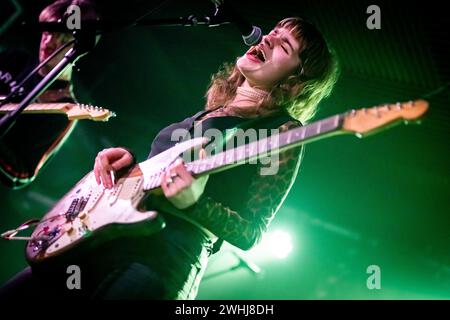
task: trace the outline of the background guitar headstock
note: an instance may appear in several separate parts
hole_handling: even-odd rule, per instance
[[[108,121],[110,117],[115,117],[116,115],[115,113],[107,109],[100,107],[90,105],[80,104],[71,104],[69,110],[67,110],[67,115],[70,120],[87,119],[95,121]]]
[[[377,132],[397,123],[402,121],[406,123],[417,121],[427,112],[429,104],[424,100],[413,101],[393,104],[387,104],[366,109],[352,110],[345,115],[343,123],[343,129],[354,133],[358,136],[362,136]]]

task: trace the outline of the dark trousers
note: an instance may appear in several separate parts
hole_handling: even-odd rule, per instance
[[[148,266],[138,263],[132,263],[115,269],[104,276],[96,279],[89,274],[85,274],[81,268],[81,287],[69,289],[67,282],[71,274],[66,272],[55,271],[43,274],[34,271],[29,267],[26,268],[11,279],[0,290],[0,299],[64,299],[68,298],[91,299],[160,299],[165,296],[164,287],[161,281],[153,271]]]

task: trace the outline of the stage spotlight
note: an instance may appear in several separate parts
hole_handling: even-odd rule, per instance
[[[277,231],[269,232],[263,239],[260,244],[258,249],[264,252],[268,253],[272,256],[279,259],[284,259],[289,255],[293,248],[292,239],[289,233],[285,231],[279,230],[275,230]]]

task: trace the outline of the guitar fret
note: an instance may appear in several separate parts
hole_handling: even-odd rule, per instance
[[[305,137],[306,132],[307,128],[306,130],[307,127],[303,127],[305,128],[301,128],[300,132],[301,130],[301,135],[300,140],[303,140]]]
[[[316,126],[317,126],[317,128],[316,133],[319,134],[321,133],[321,127],[322,121],[319,121]]]
[[[246,148],[244,147],[239,147],[237,153],[237,160],[242,160],[246,158]]]
[[[257,148],[258,146],[257,153],[264,153],[266,150],[265,145],[263,141],[264,140],[260,140],[259,142],[258,140]]]
[[[201,160],[199,160],[197,164],[197,170],[199,173],[203,172],[203,161]]]
[[[233,160],[233,155],[231,151],[232,150],[226,152],[226,161],[227,163],[231,163]]]
[[[200,172],[204,172],[209,170],[212,167],[210,162],[208,161],[210,160],[203,159],[201,160],[199,161],[201,161]]]
[[[223,165],[225,161],[224,157],[224,153],[220,153],[222,154],[219,154],[219,165],[221,166]]]
[[[212,157],[208,158],[208,169],[214,168],[216,164],[215,165],[216,157],[217,156],[210,156]]]
[[[158,187],[156,186],[160,185],[160,182],[161,176],[162,175],[158,174],[154,176],[153,175],[152,184],[151,182],[152,188]]]
[[[255,153],[255,147],[257,146],[256,143],[253,143],[249,145],[249,156],[253,156]]]
[[[199,169],[201,172],[206,171],[207,167],[207,163],[206,162],[202,160],[200,163],[200,167]]]
[[[155,178],[156,177],[152,176],[149,181],[148,184],[148,188],[151,189],[155,188]]]
[[[201,172],[199,169],[199,165],[198,161],[195,161],[193,165],[193,172],[197,174]]]
[[[288,131],[287,136],[286,143],[289,144],[291,140],[292,135],[292,131]]]
[[[200,173],[204,171],[204,162],[201,160],[199,160],[197,166],[197,171]]]

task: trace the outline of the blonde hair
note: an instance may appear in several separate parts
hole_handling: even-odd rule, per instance
[[[265,110],[265,113],[270,113],[283,108],[294,118],[305,124],[315,116],[319,102],[330,94],[339,74],[337,60],[334,54],[317,28],[310,23],[298,17],[291,17],[278,22],[276,28],[287,28],[298,40],[302,40],[305,44],[300,53],[301,66],[293,74],[273,88],[267,97],[261,100],[257,106],[256,110]],[[236,94],[237,87],[241,86],[245,79],[235,64],[225,63],[217,73],[213,75],[206,96],[206,109],[213,110],[231,102]]]

